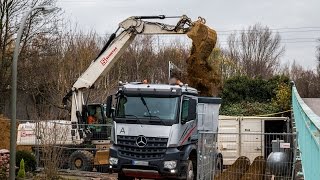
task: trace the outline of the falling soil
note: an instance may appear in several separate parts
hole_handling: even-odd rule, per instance
[[[215,85],[216,79],[214,70],[208,59],[214,48],[217,40],[217,36],[216,32],[205,25],[199,21],[195,21],[193,27],[187,34],[189,38],[191,38],[193,42],[191,51],[190,56],[187,60],[187,67],[188,79],[187,81],[189,85],[195,88],[200,91],[200,95],[207,96],[211,96],[216,95]]]

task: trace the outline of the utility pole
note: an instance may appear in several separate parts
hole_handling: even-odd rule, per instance
[[[30,14],[35,10],[40,10],[46,13],[49,13],[55,10],[57,8],[53,7],[41,6],[36,6],[38,7],[31,8],[22,18],[17,34],[17,38],[15,42],[15,47],[13,56],[12,67],[12,72],[11,103],[11,117],[10,138],[10,159],[9,176],[10,180],[15,180],[15,176],[16,156],[16,117],[17,87],[17,65],[20,48],[20,43],[24,28],[27,19]]]

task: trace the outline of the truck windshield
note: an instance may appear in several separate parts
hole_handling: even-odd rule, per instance
[[[178,106],[178,97],[143,97],[145,104],[140,96],[139,97],[135,97],[121,96],[118,102],[118,107],[116,113],[116,117],[123,118],[128,117],[143,118],[154,119],[171,120],[175,120],[176,118]],[[147,109],[149,109],[149,113],[148,111]]]

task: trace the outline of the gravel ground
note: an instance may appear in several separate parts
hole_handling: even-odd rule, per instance
[[[75,180],[117,180],[117,174],[113,173],[115,174],[102,173],[94,172],[76,171],[70,170],[64,170],[59,173],[59,175],[62,177],[66,179]]]

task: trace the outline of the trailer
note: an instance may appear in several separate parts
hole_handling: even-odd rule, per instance
[[[218,150],[222,153],[223,157],[223,165],[232,165],[240,156],[244,156],[249,158],[251,162],[258,156],[268,157],[271,152],[272,140],[283,139],[283,137],[278,136],[282,133],[290,133],[290,119],[287,117],[261,117],[239,116],[219,116],[218,139]],[[293,140],[287,139],[285,143],[289,143]],[[282,144],[283,146],[289,144]]]

